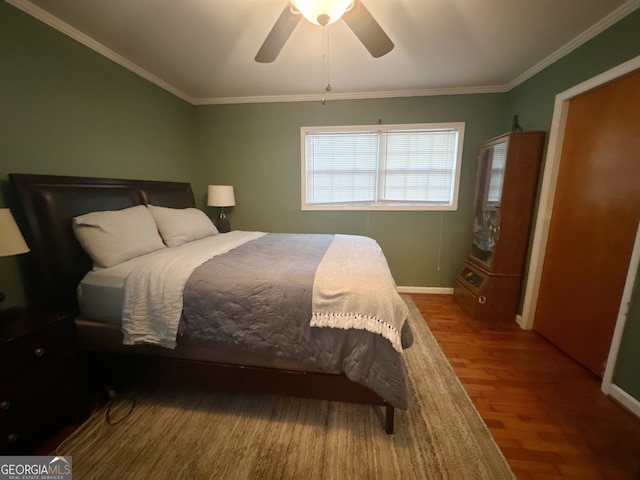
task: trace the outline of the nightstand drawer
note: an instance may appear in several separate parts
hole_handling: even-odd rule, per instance
[[[37,368],[63,352],[72,351],[74,339],[73,322],[70,318],[69,321],[46,326],[33,334],[24,336],[17,341],[11,342],[3,347],[0,353],[0,375],[5,381],[10,382],[33,369]]]
[[[74,357],[72,353],[66,352],[54,358],[14,380],[0,385],[0,423],[7,415],[11,414],[24,407],[28,407],[64,390],[67,386],[74,385],[75,373]]]
[[[0,455],[7,454],[28,455],[43,441],[63,425],[79,420],[81,414],[77,388],[77,377],[74,347],[75,326],[73,313],[69,313],[16,307],[0,312]]]
[[[34,376],[25,377],[16,381],[0,392],[0,453],[26,453],[47,436],[72,418],[73,413],[73,406],[74,388],[73,356],[69,353],[59,356],[36,371]]]

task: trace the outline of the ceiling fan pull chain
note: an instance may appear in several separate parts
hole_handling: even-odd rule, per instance
[[[324,92],[331,92],[332,88],[330,82],[330,39],[326,25],[322,27],[323,33],[323,41],[322,39],[323,47],[323,64],[324,86]],[[325,97],[323,94],[322,101],[322,105],[325,105]]]
[[[327,49],[327,78],[325,90],[328,92],[332,91],[331,90],[330,78],[331,76],[331,68],[330,63],[331,57],[330,53],[331,51],[330,36],[327,28],[327,43],[326,41]]]

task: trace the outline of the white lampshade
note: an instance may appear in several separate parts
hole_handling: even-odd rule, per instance
[[[333,23],[340,19],[345,12],[351,8],[353,4],[353,0],[291,0],[292,5],[308,20],[315,24],[325,26]]]
[[[0,257],[22,254],[28,252],[29,248],[26,243],[11,213],[10,209],[6,208],[0,208]]]
[[[229,185],[208,185],[208,198],[207,205],[209,206],[222,207],[235,206],[235,200],[233,186]]]

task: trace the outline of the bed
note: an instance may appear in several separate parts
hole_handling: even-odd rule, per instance
[[[37,269],[39,303],[75,311],[78,346],[98,383],[143,377],[207,388],[259,393],[271,393],[383,406],[385,431],[393,433],[395,408],[407,408],[401,351],[412,343],[403,302],[395,291],[375,290],[379,273],[382,288],[388,288],[388,267],[376,242],[363,236],[286,234],[258,232],[211,233],[170,243],[186,230],[165,220],[198,213],[189,183],[23,174],[9,174],[24,210],[28,240]],[[112,212],[131,212],[131,225],[139,225],[151,217],[164,245],[155,245],[138,255],[114,258],[97,255],[82,232],[96,232],[89,220],[108,217]],[[353,260],[353,271],[363,271],[370,277],[352,288],[335,275]],[[155,304],[145,296],[159,288],[164,288]],[[137,228],[131,228],[131,244],[138,245]],[[372,251],[370,258],[352,252]],[[164,280],[157,282],[159,266]],[[362,301],[373,290],[373,299]],[[299,324],[299,316],[311,319]],[[338,297],[341,310],[334,308]],[[362,308],[356,316],[349,313]],[[168,318],[159,323],[157,316]]]

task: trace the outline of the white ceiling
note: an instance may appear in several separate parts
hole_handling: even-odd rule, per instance
[[[329,44],[328,69],[323,66],[323,29],[304,20],[298,25],[274,63],[260,64],[253,59],[288,0],[30,0],[5,0],[189,102],[199,104],[305,100],[380,97],[507,91],[520,83],[639,7],[640,0],[361,0],[396,45],[388,55],[374,60],[342,20],[328,27]],[[324,91],[327,75],[332,88],[330,95]]]

